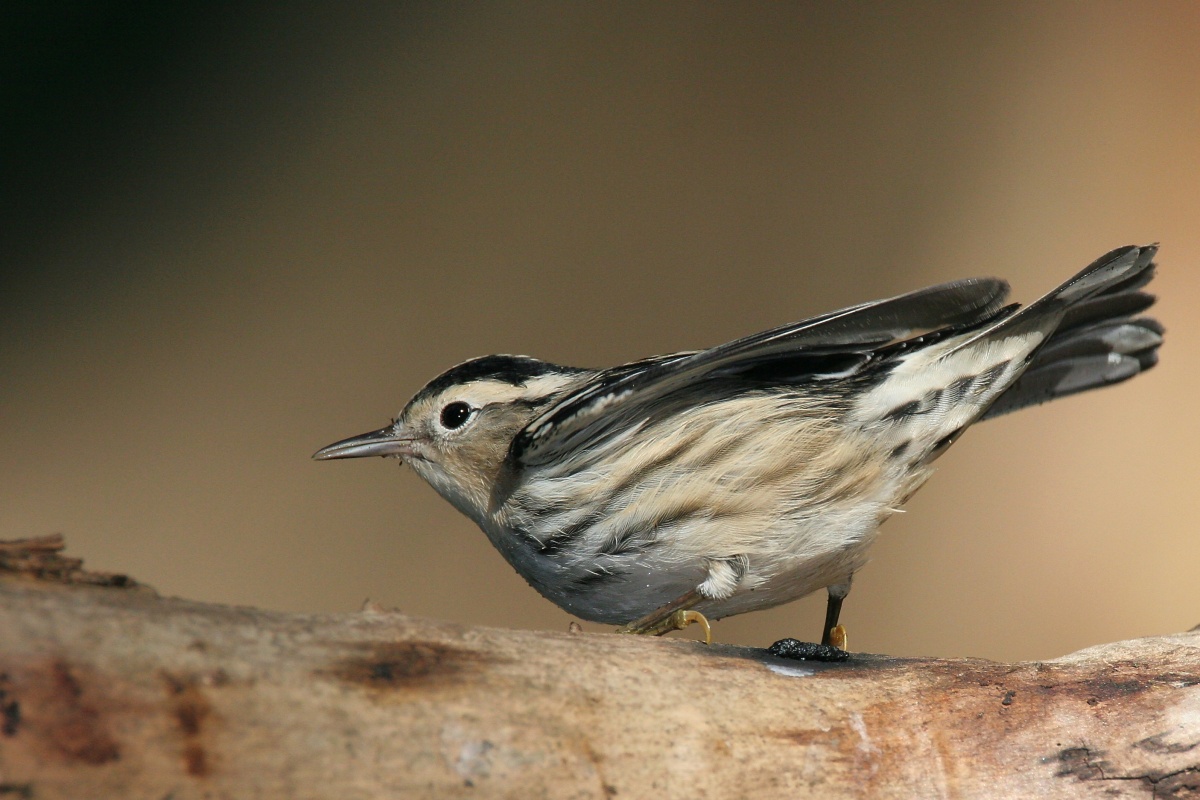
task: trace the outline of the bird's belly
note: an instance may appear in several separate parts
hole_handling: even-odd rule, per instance
[[[706,601],[695,608],[711,618],[716,619],[772,607],[796,600],[831,585],[846,582],[867,561],[867,552],[875,537],[871,534],[851,544],[818,556],[796,561],[775,571],[758,581],[748,580],[727,598]]]
[[[605,624],[624,624],[643,616],[696,589],[708,577],[711,563],[729,557],[728,549],[705,552],[697,543],[721,541],[719,520],[708,521],[716,530],[679,530],[674,541],[661,540],[644,552],[615,557],[570,559],[541,555],[517,532],[497,530],[498,536],[489,535],[508,561],[539,593],[576,617]],[[829,585],[847,580],[863,564],[882,517],[877,511],[860,506],[856,515],[832,515],[803,524],[779,523],[777,530],[765,529],[745,548],[746,570],[731,596],[704,601],[695,608],[715,619],[790,602]]]
[[[548,515],[530,517],[544,530],[571,531],[561,539],[532,536],[524,531],[540,529],[532,524],[505,525],[499,515],[484,521],[482,527],[509,562],[536,590],[568,612],[588,620],[623,625],[699,589],[707,598],[695,607],[704,614],[719,618],[789,602],[832,584],[844,582],[863,564],[880,525],[929,474],[882,458],[867,458],[853,470],[835,465],[820,469],[821,480],[804,479],[815,494],[803,495],[786,482],[752,486],[741,496],[720,485],[672,486],[670,491],[645,491],[600,517],[573,508],[548,525]],[[529,496],[525,508],[552,508],[551,498]]]
[[[905,471],[901,480],[881,480],[869,492],[844,502],[832,504],[817,516],[805,519],[781,519],[748,549],[746,570],[736,589],[728,597],[709,599],[696,609],[715,619],[767,608],[792,601],[829,586],[847,582],[868,561],[868,552],[878,535],[880,527],[895,511],[930,475],[930,470]]]
[[[698,561],[684,562],[662,558],[666,553],[641,554],[598,561],[590,559],[569,560],[562,557],[542,555],[526,543],[520,533],[502,530],[497,537],[485,528],[493,542],[517,572],[540,594],[572,615],[589,621],[620,625],[641,617],[695,589],[707,576],[706,564]]]

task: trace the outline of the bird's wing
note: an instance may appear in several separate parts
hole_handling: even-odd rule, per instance
[[[1008,293],[1008,283],[994,278],[975,278],[933,286],[893,298],[860,304],[736,340],[707,350],[651,358],[603,371],[596,379],[561,398],[528,424],[515,438],[509,455],[518,465],[531,466],[548,463],[608,437],[646,419],[656,403],[676,391],[740,376],[758,380],[795,382],[845,377],[861,368],[878,348],[920,332],[946,328],[959,329],[993,318],[1001,310]]]

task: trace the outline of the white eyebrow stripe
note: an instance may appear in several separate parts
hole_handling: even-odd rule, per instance
[[[481,379],[448,389],[441,395],[441,402],[453,400],[461,400],[478,409],[491,404],[505,404],[521,401],[533,401],[556,394],[579,379],[579,374],[549,374],[528,380],[523,386],[492,379]]]

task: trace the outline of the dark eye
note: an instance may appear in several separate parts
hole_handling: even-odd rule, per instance
[[[448,429],[456,429],[462,426],[469,418],[472,412],[472,408],[465,402],[457,401],[448,404],[442,410],[440,419],[443,426]]]

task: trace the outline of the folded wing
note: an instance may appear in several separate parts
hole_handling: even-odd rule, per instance
[[[606,370],[594,381],[565,396],[537,417],[514,440],[509,457],[519,466],[533,466],[553,462],[617,434],[646,419],[664,399],[679,392],[738,379],[788,383],[845,377],[861,370],[881,347],[926,331],[955,331],[981,324],[1003,313],[1009,285],[996,278],[975,278],[933,286],[893,298],[860,304],[736,340],[707,350],[656,357]]]

